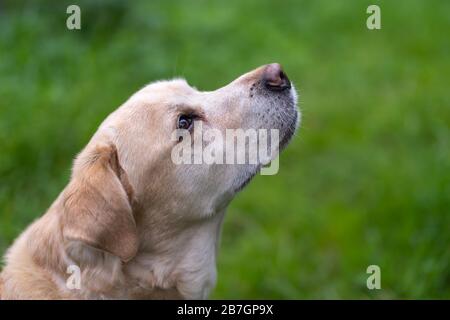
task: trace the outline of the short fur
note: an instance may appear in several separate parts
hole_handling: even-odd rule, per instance
[[[215,263],[221,226],[226,207],[234,196],[257,172],[261,165],[175,165],[170,158],[171,150],[177,142],[170,138],[180,113],[194,111],[202,115],[203,129],[214,128],[223,132],[226,128],[279,128],[286,145],[299,123],[295,90],[268,92],[261,83],[262,76],[267,67],[263,66],[244,75],[223,88],[210,92],[201,92],[191,87],[183,80],[178,79],[153,83],[141,89],[106,119],[84,149],[75,160],[70,181],[45,214],[28,227],[17,239],[6,254],[6,265],[0,276],[0,299],[127,299],[206,298],[216,281]],[[67,282],[69,277],[68,268],[74,264],[81,269],[81,288],[69,289]]]

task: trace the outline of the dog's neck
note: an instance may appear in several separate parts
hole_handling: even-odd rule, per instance
[[[165,291],[171,296],[175,293],[184,298],[197,299],[206,298],[216,281],[216,258],[221,226],[225,211],[224,210],[207,219],[187,222],[177,222],[177,227],[171,226],[169,221],[166,225],[160,223],[146,226],[140,233],[140,248],[136,257],[124,265],[124,274],[128,276],[142,288],[146,289],[150,295],[157,294],[158,296]],[[140,297],[143,292],[137,293]]]

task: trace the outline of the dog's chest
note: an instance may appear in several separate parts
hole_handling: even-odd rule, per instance
[[[157,257],[149,255],[140,257],[125,267],[124,271],[127,281],[130,285],[129,289],[129,294],[132,298],[147,299],[205,299],[215,285],[216,277],[215,252],[211,252],[200,259],[187,255],[178,261],[171,259],[166,259],[162,256]]]

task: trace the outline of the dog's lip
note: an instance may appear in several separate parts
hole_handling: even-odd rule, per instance
[[[289,143],[292,138],[295,134],[298,128],[298,124],[299,114],[298,110],[296,110],[292,119],[292,121],[289,125],[281,141],[280,142],[280,151],[286,147]]]
[[[288,123],[286,123],[285,130],[279,145],[280,147],[280,151],[289,144],[290,141],[297,131],[299,127],[300,117],[300,112],[298,108],[298,94],[293,84],[289,92],[289,100],[288,106],[291,110],[287,111],[290,113],[292,112],[293,114],[290,118]]]

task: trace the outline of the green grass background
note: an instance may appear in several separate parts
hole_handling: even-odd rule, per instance
[[[450,298],[450,80],[450,1],[365,1],[265,1],[259,0],[241,1],[65,1],[0,1],[0,255],[29,223],[44,212],[68,181],[72,158],[85,144],[105,117],[144,84],[157,79],[184,75],[190,84],[202,90],[211,90],[224,85],[239,75],[262,64],[280,61],[299,90],[303,120],[299,134],[281,157],[279,175],[257,177],[231,204],[226,219],[218,261],[218,283],[211,298],[376,298]],[[366,7],[373,3],[381,5],[383,29],[370,32],[366,27]],[[65,26],[67,5],[79,4],[82,11],[82,31],[68,31]],[[373,264],[380,265],[382,290],[366,289],[366,267]]]

